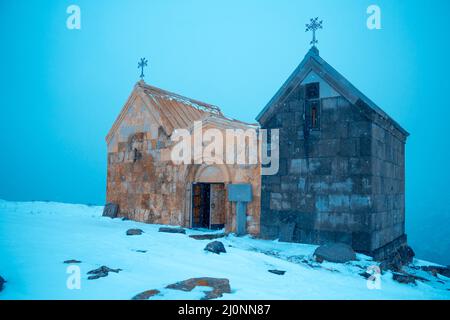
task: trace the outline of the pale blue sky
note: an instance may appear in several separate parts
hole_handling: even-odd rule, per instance
[[[0,160],[0,197],[9,200],[51,200],[68,202],[103,204],[105,197],[106,163],[105,137],[138,78],[137,62],[142,55],[149,59],[146,81],[151,84],[220,106],[227,115],[251,122],[302,59],[309,47],[310,35],[305,33],[305,23],[312,17],[318,16],[324,20],[324,29],[318,32],[320,55],[332,65],[411,133],[407,146],[407,226],[411,241],[421,255],[449,263],[450,171],[447,167],[449,157],[448,126],[450,111],[446,97],[450,91],[448,78],[450,49],[448,41],[450,1],[395,1],[335,0],[309,1],[227,0],[101,1],[0,0],[0,38],[2,46],[0,64],[1,111],[0,122],[0,141],[2,148]],[[382,30],[369,30],[366,26],[366,8],[374,3],[380,6],[382,14]],[[82,30],[66,29],[66,8],[71,4],[80,5]],[[424,242],[434,244],[435,249],[426,248]]]

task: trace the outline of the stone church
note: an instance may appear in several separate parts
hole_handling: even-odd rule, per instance
[[[406,244],[405,225],[405,145],[408,134],[403,128],[320,57],[318,49],[313,45],[301,63],[257,117],[261,129],[279,129],[279,169],[276,175],[261,175],[261,165],[238,165],[176,164],[171,161],[170,153],[174,145],[170,138],[176,128],[192,128],[194,122],[201,120],[204,127],[222,130],[233,128],[246,130],[255,126],[225,117],[218,107],[151,86],[142,81],[138,82],[106,138],[108,151],[107,188],[107,201],[115,205],[119,216],[148,223],[177,225],[192,228],[220,229],[225,227],[226,232],[248,233],[263,238],[283,241],[322,244],[330,242],[342,242],[350,245],[357,251],[382,259]]]
[[[201,122],[202,129],[214,128],[222,132],[227,129],[240,129],[245,130],[256,126],[225,117],[218,107],[148,85],[143,81],[138,81],[106,138],[108,154],[107,183],[107,202],[114,205],[117,216],[148,223],[175,225],[191,228],[224,229],[228,232],[235,232],[239,227],[236,212],[239,207],[239,193],[246,192],[244,218],[240,220],[241,234],[247,233],[255,235],[259,235],[260,191],[260,168],[258,164],[209,164],[205,161],[199,164],[175,164],[171,158],[171,151],[175,144],[171,138],[176,129],[187,129],[192,130],[195,122]]]
[[[357,251],[382,259],[406,244],[405,225],[405,145],[408,134],[403,128],[320,57],[318,50],[314,45],[297,68],[257,117],[262,129],[280,128],[280,168],[278,174],[271,176],[262,176],[260,236],[264,238],[315,244],[322,244],[330,242],[342,242],[350,245]]]

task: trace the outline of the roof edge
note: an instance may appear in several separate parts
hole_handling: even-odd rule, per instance
[[[255,119],[259,122],[261,121],[266,113],[273,108],[275,103],[279,100],[288,89],[290,84],[294,81],[298,81],[300,84],[303,79],[296,79],[303,71],[305,76],[309,73],[310,69],[318,68],[334,80],[334,84],[328,83],[331,85],[344,97],[348,99],[351,103],[356,104],[359,99],[363,102],[372,110],[384,119],[388,120],[398,130],[407,138],[410,134],[404,128],[359,90],[341,74],[329,64],[324,59],[320,57],[318,48],[312,47],[298,66],[258,115]],[[306,69],[309,64],[311,60],[314,64]],[[324,81],[329,82],[326,78]]]
[[[212,113],[216,113],[222,115],[223,115],[222,111],[221,110],[218,106],[211,104],[195,99],[185,96],[154,86],[150,85],[146,83],[142,80],[139,81],[134,85],[143,89],[147,89],[160,92],[161,93],[166,95],[171,96],[184,100],[186,100],[194,104],[200,105],[210,109],[212,109],[208,112]]]

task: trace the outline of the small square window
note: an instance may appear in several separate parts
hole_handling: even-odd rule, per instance
[[[306,98],[307,100],[312,99],[319,99],[320,97],[320,87],[318,82],[316,83],[311,83],[306,85]]]

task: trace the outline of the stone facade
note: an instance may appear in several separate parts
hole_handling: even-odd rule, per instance
[[[351,245],[355,250],[369,254],[381,259],[406,242],[405,229],[405,144],[407,133],[383,114],[372,108],[358,96],[359,92],[353,87],[336,85],[330,80],[343,81],[313,50],[305,59],[303,63],[281,90],[259,117],[261,127],[268,129],[280,128],[280,170],[276,176],[262,176],[261,233],[262,238],[286,238],[286,230],[293,230],[288,238],[292,241],[305,243],[322,244],[332,242],[341,242]],[[318,90],[317,95],[311,99],[309,92],[311,85]],[[318,65],[308,59],[320,61]]]
[[[200,120],[210,115],[207,111],[194,113],[193,107],[201,107],[197,102],[138,82],[107,138],[108,148],[107,191],[107,202],[117,204],[119,208],[119,216],[148,223],[174,225],[192,227],[192,184],[197,183],[220,183],[225,185],[225,194],[221,197],[226,199],[227,185],[231,183],[247,183],[252,184],[254,200],[248,204],[247,217],[247,232],[253,234],[259,234],[260,190],[260,169],[258,165],[216,165],[198,164],[186,165],[173,163],[170,157],[171,149],[174,145],[170,138],[169,121],[176,130],[176,115],[167,113],[171,106],[180,113],[180,108],[188,108],[180,114],[186,126],[193,120]],[[235,213],[235,204],[224,200],[225,228],[229,233],[236,229]],[[205,122],[205,127],[216,127],[222,129],[246,126],[241,123],[235,123],[218,115],[214,121]],[[171,105],[162,105],[166,102]]]

